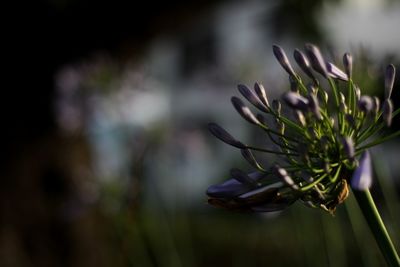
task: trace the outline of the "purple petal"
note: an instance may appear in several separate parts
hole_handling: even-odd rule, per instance
[[[255,91],[258,96],[258,97],[262,102],[265,106],[269,107],[269,103],[266,92],[264,86],[260,83],[255,83],[254,86]]]
[[[347,76],[350,77],[351,77],[352,74],[353,60],[352,56],[348,53],[345,53],[343,57],[343,62]]]
[[[305,46],[306,52],[310,60],[311,66],[312,64],[313,69],[321,74],[326,78],[328,78],[328,72],[327,72],[325,60],[322,55],[319,49],[319,48],[314,45],[310,44],[306,44]]]
[[[354,189],[362,191],[366,190],[371,187],[372,183],[372,168],[370,155],[368,151],[365,151],[362,155],[360,160],[359,165],[356,170],[355,170],[351,180],[351,187]]]
[[[208,126],[209,131],[216,137],[222,141],[228,144],[238,148],[246,148],[246,146],[244,144],[237,140],[224,129],[222,127],[215,123],[209,123]]]
[[[367,113],[371,112],[374,107],[374,103],[372,98],[371,97],[367,95],[362,95],[364,96],[361,96],[359,101],[358,102],[358,106],[362,112]]]
[[[387,99],[391,97],[393,87],[395,79],[395,69],[394,65],[391,64],[387,66],[385,76],[385,91],[386,97]]]
[[[277,182],[264,186],[260,187],[245,193],[239,196],[239,199],[243,199],[256,198],[260,199],[260,196],[270,193],[274,190],[276,191],[279,188],[283,186],[283,183],[281,182]]]
[[[283,96],[283,100],[291,107],[297,110],[300,110],[304,112],[308,110],[308,100],[299,94],[294,92],[289,91],[291,92],[286,92]]]
[[[309,102],[309,107],[311,112],[315,115],[317,119],[322,120],[323,118],[320,111],[319,102],[317,96],[315,94],[311,93],[308,98]]]
[[[232,198],[245,193],[249,191],[250,190],[250,186],[241,183],[235,179],[229,179],[223,183],[210,186],[207,190],[206,194],[210,197],[215,198]]]
[[[339,79],[344,81],[348,81],[348,77],[346,73],[345,73],[332,63],[328,62],[327,61],[326,65],[328,73],[328,75],[332,77],[332,78]]]
[[[392,122],[393,104],[391,100],[392,99],[387,98],[384,103],[382,109],[382,114],[384,121],[385,121],[387,126],[390,127]]]
[[[292,76],[296,76],[296,75],[284,51],[281,47],[277,45],[273,45],[273,52],[278,61],[288,74]]]
[[[294,55],[295,60],[300,67],[306,75],[310,78],[311,78],[315,83],[316,79],[312,73],[311,71],[311,67],[309,62],[305,55],[299,50],[295,48]]]
[[[232,97],[231,100],[232,103],[234,107],[237,111],[244,119],[253,124],[259,125],[261,124],[257,119],[256,117],[252,112],[240,99],[236,97]]]
[[[232,178],[243,184],[251,186],[255,186],[256,184],[254,180],[244,172],[239,169],[235,168],[232,168],[230,172]]]
[[[241,149],[241,153],[244,158],[245,158],[248,163],[256,169],[260,169],[262,168],[261,166],[255,158],[255,157],[252,152],[248,149]]]
[[[349,159],[354,159],[355,154],[354,143],[352,138],[347,136],[342,139],[342,143],[343,145],[344,151],[346,155]]]
[[[239,92],[251,103],[256,107],[262,111],[268,113],[269,111],[267,107],[264,104],[247,86],[240,84],[239,83],[238,88]]]
[[[277,165],[276,164],[275,169],[277,174],[280,179],[288,186],[294,190],[298,190],[299,188],[299,187],[284,168],[282,168]]]

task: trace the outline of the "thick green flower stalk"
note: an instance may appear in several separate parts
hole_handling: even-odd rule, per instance
[[[344,71],[330,62],[326,61],[317,47],[306,43],[304,52],[295,49],[294,58],[304,75],[296,73],[283,49],[276,45],[272,46],[274,54],[280,64],[289,76],[290,90],[282,95],[282,99],[269,102],[265,88],[257,82],[252,90],[243,84],[238,86],[239,93],[260,112],[256,114],[239,98],[235,96],[230,99],[236,110],[244,119],[262,130],[274,145],[274,150],[246,144],[236,139],[216,123],[209,123],[209,129],[212,134],[224,142],[240,149],[243,156],[255,170],[249,173],[236,169],[231,169],[231,179],[209,187],[207,191],[210,204],[232,210],[262,212],[283,210],[297,200],[312,208],[319,208],[333,214],[337,206],[347,199],[351,186],[389,265],[400,266],[399,259],[376,209],[369,192],[372,181],[371,159],[367,149],[400,135],[400,131],[390,134],[385,133],[385,129],[391,125],[393,117],[400,113],[400,109],[394,110],[391,97],[395,76],[395,67],[391,65],[387,66],[385,76],[385,100],[365,95],[352,78],[353,58],[347,52],[343,57]],[[276,154],[276,161],[269,167],[263,166],[256,158],[252,151]],[[323,80],[317,80],[321,75]]]

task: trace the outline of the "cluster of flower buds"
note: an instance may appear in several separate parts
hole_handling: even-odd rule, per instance
[[[350,185],[354,190],[366,190],[372,185],[371,159],[367,149],[399,135],[400,132],[385,135],[381,133],[383,128],[391,125],[393,117],[400,113],[400,109],[394,111],[391,97],[395,76],[395,69],[392,64],[387,67],[385,75],[385,98],[381,107],[379,98],[361,94],[361,89],[352,81],[353,60],[351,55],[347,53],[343,56],[344,71],[323,57],[317,46],[307,43],[303,52],[297,49],[294,52],[294,59],[306,77],[301,77],[292,66],[284,50],[277,45],[273,45],[273,53],[280,64],[289,75],[290,91],[283,94],[282,99],[285,108],[283,113],[280,100],[273,100],[270,105],[266,91],[260,83],[255,83],[253,90],[244,85],[237,86],[240,94],[261,112],[256,114],[237,97],[230,98],[237,112],[246,120],[263,130],[274,145],[274,149],[263,148],[246,144],[236,139],[216,123],[209,123],[209,130],[216,137],[226,143],[240,149],[243,157],[255,170],[247,173],[237,169],[231,170],[231,178],[223,183],[210,186],[207,191],[210,204],[232,210],[264,212],[282,210],[298,200],[311,207],[324,209],[332,214],[338,205],[348,197]],[[267,167],[262,165],[255,157],[253,151],[276,154],[277,158],[276,162]],[[264,116],[271,116],[276,123],[272,128]],[[316,78],[322,74],[325,86]],[[306,78],[310,83],[305,83]]]

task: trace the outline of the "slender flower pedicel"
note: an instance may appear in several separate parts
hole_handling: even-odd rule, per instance
[[[309,207],[318,208],[333,214],[339,204],[343,203],[348,196],[351,187],[387,261],[390,266],[400,266],[400,261],[376,209],[368,190],[372,184],[372,174],[371,157],[367,149],[400,135],[400,131],[390,134],[386,133],[385,128],[390,126],[393,118],[400,113],[400,109],[394,110],[391,97],[395,76],[395,68],[392,64],[387,67],[385,75],[385,99],[381,102],[378,98],[365,95],[352,79],[353,59],[347,52],[343,57],[344,71],[324,58],[317,46],[306,43],[304,53],[297,48],[294,52],[294,59],[311,83],[306,83],[300,75],[296,73],[283,49],[277,45],[273,45],[273,52],[279,63],[289,76],[290,90],[282,95],[283,107],[279,100],[273,100],[270,106],[266,91],[260,83],[254,84],[254,91],[244,85],[239,85],[238,90],[260,113],[255,113],[239,98],[235,96],[230,99],[237,112],[247,121],[264,131],[274,148],[266,148],[245,144],[237,140],[220,126],[215,123],[209,123],[209,129],[212,134],[224,142],[240,149],[243,157],[254,169],[248,174],[237,169],[231,171],[231,179],[208,188],[207,193],[211,205],[237,211],[269,212],[282,210],[299,200]],[[261,153],[276,154],[276,160],[268,166],[263,166],[256,158]],[[317,79],[319,74],[327,82],[322,82]],[[266,120],[265,116],[269,116],[273,120]]]

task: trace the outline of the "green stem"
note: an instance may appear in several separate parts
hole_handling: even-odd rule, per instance
[[[397,253],[384,224],[375,205],[374,201],[368,189],[364,191],[352,190],[355,196],[357,201],[368,224],[387,263],[391,267],[400,267],[400,259]]]

